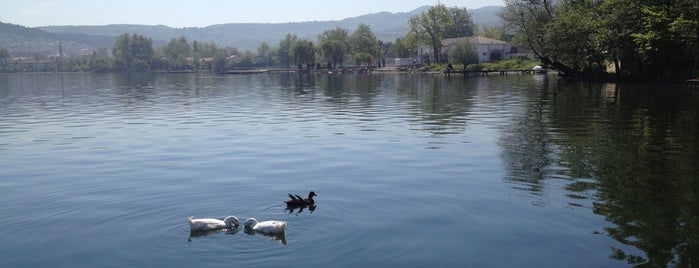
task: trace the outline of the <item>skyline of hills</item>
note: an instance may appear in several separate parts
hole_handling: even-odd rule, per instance
[[[408,19],[428,9],[431,6],[423,6],[408,12],[391,13],[381,12],[352,17],[340,20],[281,23],[232,23],[211,25],[206,27],[191,27],[177,28],[161,25],[144,25],[122,24],[84,26],[44,26],[33,28],[10,24],[6,22],[0,23],[0,47],[8,48],[13,56],[29,56],[33,54],[58,54],[58,44],[59,40],[66,55],[77,55],[83,51],[101,48],[111,49],[116,36],[126,33],[142,35],[152,39],[155,46],[161,46],[167,43],[170,39],[184,36],[190,41],[214,42],[221,47],[234,47],[240,50],[255,50],[263,41],[274,48],[289,33],[297,35],[300,39],[307,39],[315,42],[317,38],[323,31],[340,27],[352,32],[361,22],[369,25],[378,39],[387,42],[392,42],[397,38],[404,36],[409,30]],[[497,15],[503,7],[500,6],[490,6],[470,10],[473,20],[479,27],[496,25],[500,22]]]

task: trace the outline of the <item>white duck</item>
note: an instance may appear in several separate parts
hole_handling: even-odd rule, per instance
[[[254,218],[249,218],[244,222],[243,226],[248,229],[266,234],[279,234],[284,233],[287,222],[283,221],[265,221],[259,222]]]
[[[193,217],[189,217],[188,220],[190,227],[191,231],[205,231],[225,229],[230,228],[233,226],[237,227],[240,223],[237,217],[231,215],[222,220],[210,218],[193,219]]]

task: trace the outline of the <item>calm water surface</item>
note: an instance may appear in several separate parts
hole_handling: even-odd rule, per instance
[[[0,256],[4,267],[37,267],[232,266],[326,266],[577,267],[622,267],[643,264],[655,266],[697,266],[699,248],[699,90],[687,88],[601,84],[568,84],[548,76],[459,77],[407,74],[336,75],[261,75],[163,74],[141,75],[89,74],[1,74],[0,79],[0,237]],[[270,237],[237,230],[190,236],[187,216],[222,218],[229,215],[289,221],[285,236]],[[283,205],[287,193],[306,195],[312,189],[318,194],[315,210],[287,211]]]

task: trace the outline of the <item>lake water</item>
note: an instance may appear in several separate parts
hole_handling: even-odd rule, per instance
[[[622,267],[645,263],[654,266],[696,266],[699,260],[699,89],[684,87],[569,83],[543,75],[444,78],[440,75],[416,74],[229,75],[199,74],[0,74],[0,245],[2,267],[189,267],[250,265],[254,266],[367,267]],[[190,236],[187,216],[223,218],[228,215],[261,220],[284,220],[289,222],[284,236],[269,237],[237,230]],[[287,211],[283,203],[288,192],[306,196],[311,189],[317,193],[315,209]]]

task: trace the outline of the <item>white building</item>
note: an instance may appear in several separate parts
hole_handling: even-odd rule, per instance
[[[478,56],[478,63],[491,62],[497,61],[511,57],[520,56],[534,57],[529,50],[518,48],[507,42],[480,36],[471,36],[473,37],[451,38],[442,40],[441,57],[443,59],[448,59],[449,51],[454,45],[467,39],[475,46]],[[433,52],[430,46],[423,45],[418,47],[420,61],[425,62],[434,59]]]

